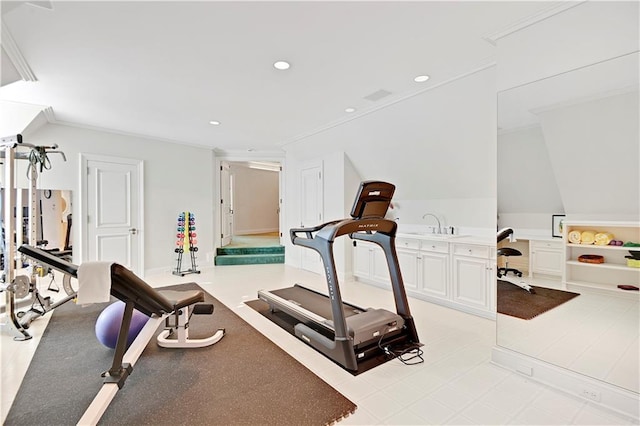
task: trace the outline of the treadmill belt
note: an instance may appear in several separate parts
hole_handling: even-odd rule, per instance
[[[291,287],[270,291],[270,293],[289,301],[328,320],[332,320],[333,318],[330,301],[328,297],[323,295],[299,286]],[[343,302],[343,310],[345,318],[360,313],[365,310]]]
[[[299,321],[283,312],[272,312],[268,304],[261,300],[251,300],[244,303],[259,313],[266,318],[285,330],[293,336],[295,336],[294,327]],[[373,368],[391,360],[391,358],[383,354],[377,355],[359,362],[357,371],[353,371],[345,368],[340,364],[336,362],[325,354],[319,352],[347,372],[354,376],[356,376]]]

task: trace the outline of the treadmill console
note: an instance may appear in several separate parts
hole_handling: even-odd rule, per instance
[[[360,185],[355,201],[350,214],[352,218],[356,219],[371,218],[384,218],[389,207],[395,190],[395,186],[389,183],[380,181],[363,181]]]

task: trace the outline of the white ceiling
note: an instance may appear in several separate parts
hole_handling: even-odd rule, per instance
[[[30,68],[37,82],[20,81],[0,87],[0,100],[51,106],[50,121],[204,146],[226,151],[276,151],[286,144],[483,66],[494,60],[494,46],[485,38],[559,3],[532,1],[460,2],[456,1],[394,2],[171,2],[167,1],[113,2],[2,2],[3,46],[14,45],[26,62],[18,70]],[[271,64],[281,58],[293,64],[288,71],[277,71]],[[374,102],[364,98],[382,89],[392,94]],[[414,83],[413,78],[421,73],[432,76],[427,83]],[[209,124],[210,119],[222,122],[218,127]],[[347,107],[357,108],[356,113],[345,113]]]

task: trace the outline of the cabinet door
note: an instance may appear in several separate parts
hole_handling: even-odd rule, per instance
[[[418,290],[418,282],[417,253],[413,250],[404,250],[398,249],[397,254],[399,265],[405,288],[411,290]]]
[[[537,273],[559,276],[562,276],[562,268],[563,264],[562,259],[562,251],[539,248],[534,248],[532,255],[532,272]]]
[[[376,245],[372,245],[371,270],[371,274],[373,279],[380,282],[384,282],[390,284],[390,276],[386,258],[383,249]]]
[[[490,269],[489,260],[469,257],[453,256],[454,265],[453,270],[453,300],[459,303],[486,310],[490,308],[489,294],[488,269]]]
[[[372,248],[370,244],[362,242],[357,242],[354,248],[354,275],[358,277],[366,278],[370,278],[370,260],[371,256],[370,252]]]
[[[421,292],[441,298],[449,298],[448,271],[449,267],[448,254],[436,253],[428,253],[422,252],[419,257],[419,263],[421,274]]]

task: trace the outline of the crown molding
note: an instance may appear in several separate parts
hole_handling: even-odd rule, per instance
[[[33,82],[38,81],[35,75],[18,47],[5,22],[1,19],[0,23],[1,29],[1,34],[2,45],[7,55],[12,62],[17,71],[23,80]]]
[[[46,117],[50,124],[65,126],[104,133],[107,133],[130,137],[154,141],[174,144],[187,146],[214,151],[214,147],[187,141],[181,141],[149,135],[106,128],[84,124],[58,120],[53,115],[53,109]]]
[[[551,6],[516,22],[500,30],[482,37],[482,39],[495,46],[498,40],[514,33],[570,9],[585,3],[588,0],[578,0],[576,1],[570,0],[557,2]]]
[[[44,108],[42,111],[45,117],[49,123],[54,123],[55,125],[56,121],[55,114],[52,107],[49,106],[49,107]]]
[[[281,161],[285,156],[285,151],[261,150],[234,150],[215,148],[214,153],[220,158],[229,161],[248,161],[258,159],[266,161],[270,160],[275,161]]]

